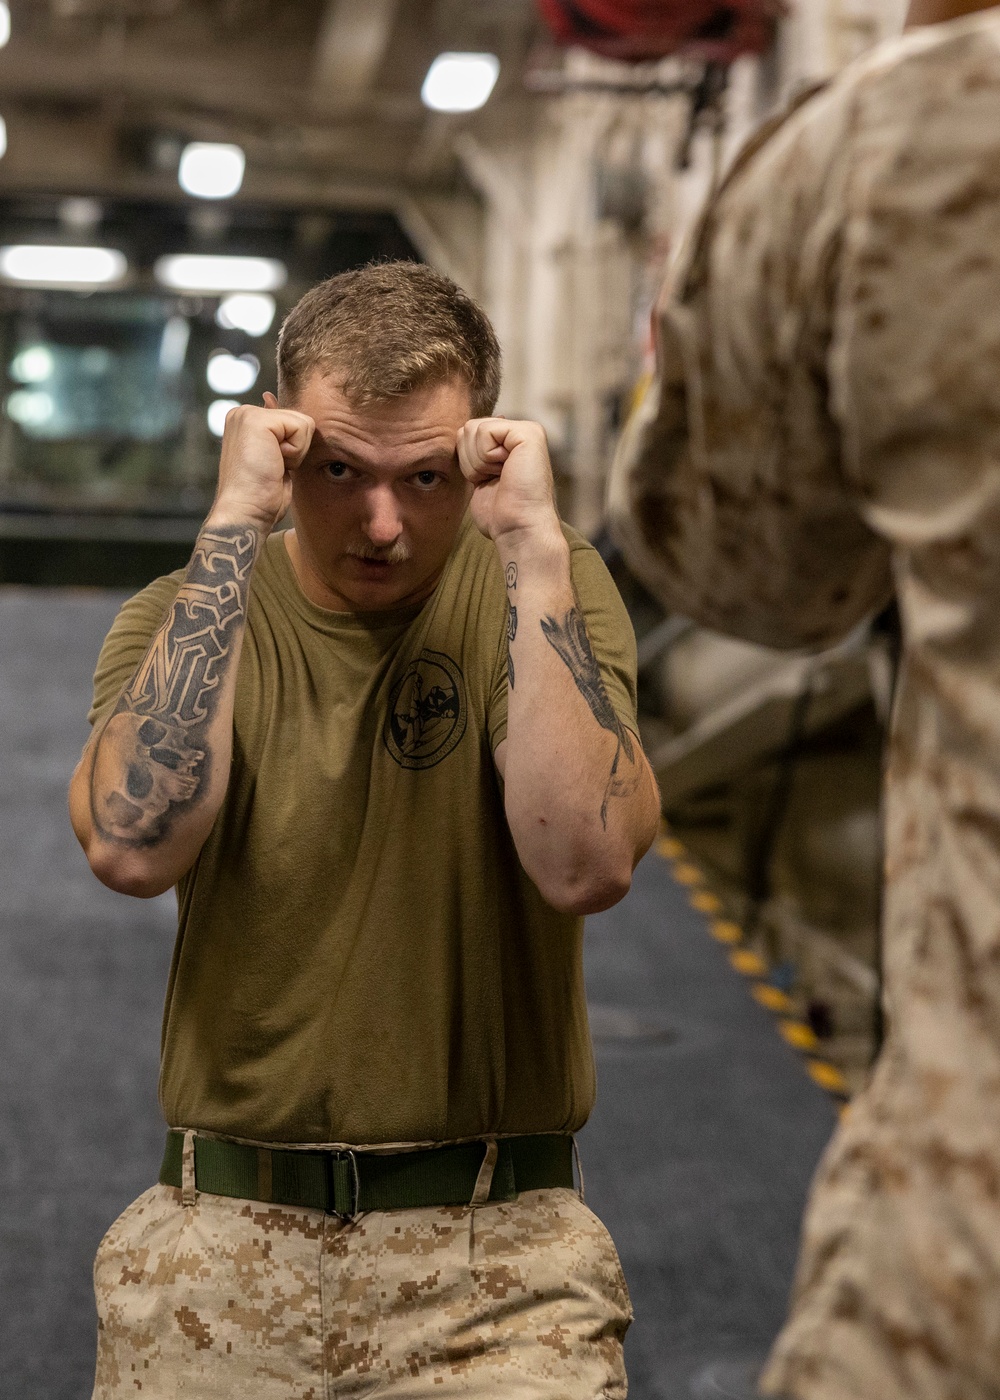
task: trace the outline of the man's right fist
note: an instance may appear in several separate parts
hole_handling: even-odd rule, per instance
[[[209,517],[214,524],[250,524],[267,534],[286,512],[291,502],[291,474],[306,456],[315,428],[314,421],[307,415],[279,407],[273,395],[265,392],[263,408],[247,404],[232,408],[226,419],[221,449],[217,492]]]

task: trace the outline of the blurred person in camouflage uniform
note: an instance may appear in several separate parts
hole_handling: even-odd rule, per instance
[[[635,730],[635,645],[624,608],[595,549],[559,522],[542,428],[494,417],[500,354],[486,315],[454,285],[425,267],[397,262],[341,275],[308,292],[283,324],[277,397],[230,411],[222,443],[217,494],[187,569],[156,581],[123,607],[105,643],[94,679],[93,732],[71,786],[72,823],[96,874],[113,889],[144,898],[178,886],[179,929],[164,1013],[160,1098],[170,1129],[160,1177],[108,1230],[94,1263],[99,1335],[95,1400],[132,1396],[307,1400],[334,1395],[624,1397],[622,1342],[632,1311],[613,1242],[574,1188],[572,1134],[588,1118],[595,1087],[582,975],[582,914],[614,905],[656,830],[659,798]],[[290,506],[294,529],[273,531]]]
[[[810,1201],[790,1315],[763,1376],[763,1392],[803,1400],[995,1400],[1000,1393],[1000,742],[1000,13],[946,0],[916,0],[907,34],[859,60],[751,141],[712,198],[657,307],[657,374],[623,440],[611,480],[613,526],[633,566],[669,607],[720,631],[779,648],[832,644],[896,593],[902,618],[903,651],[888,759],[884,963],[887,1040],[868,1086],[851,1106],[821,1164]]]

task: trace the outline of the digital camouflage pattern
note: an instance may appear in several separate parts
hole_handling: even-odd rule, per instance
[[[94,1400],[244,1397],[251,1400],[332,1400],[336,1397],[503,1396],[516,1400],[623,1400],[627,1392],[621,1343],[632,1313],[615,1247],[604,1227],[570,1189],[527,1191],[512,1203],[368,1213],[351,1222],[317,1211],[193,1192],[185,1206],[180,1189],[157,1185],[128,1207],[103,1239],[94,1266],[100,1332]]]
[[[764,1391],[805,1400],[995,1400],[1000,1393],[1000,706],[1000,18],[995,10],[910,34],[866,56],[749,146],[711,203],[657,310],[659,372],[624,440],[612,477],[612,518],[634,566],[670,607],[714,628],[773,646],[815,646],[836,640],[896,591],[902,616],[903,656],[887,775],[886,1046],[868,1088],[852,1105],[822,1163],[809,1204],[791,1314],[764,1375]]]

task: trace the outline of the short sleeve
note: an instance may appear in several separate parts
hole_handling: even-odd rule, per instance
[[[162,622],[184,578],[183,570],[158,579],[125,603],[119,612],[102,646],[94,676],[93,697],[88,719],[92,727],[101,724],[110,714],[123,688],[133,675],[148,648],[150,641]]]
[[[564,526],[564,532],[570,545],[572,579],[586,623],[588,636],[611,702],[622,724],[637,734],[637,661],[635,637],[625,605],[598,551],[576,532]],[[506,636],[498,651],[489,708],[488,725],[491,748],[493,752],[506,737],[508,689]]]

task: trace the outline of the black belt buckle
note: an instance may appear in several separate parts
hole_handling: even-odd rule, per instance
[[[357,1216],[360,1198],[360,1178],[356,1153],[350,1149],[344,1152],[334,1151],[325,1153],[327,1206],[326,1213],[335,1215],[343,1221],[350,1222]],[[349,1196],[346,1210],[337,1210],[337,1179],[336,1164],[345,1161],[349,1164]]]

